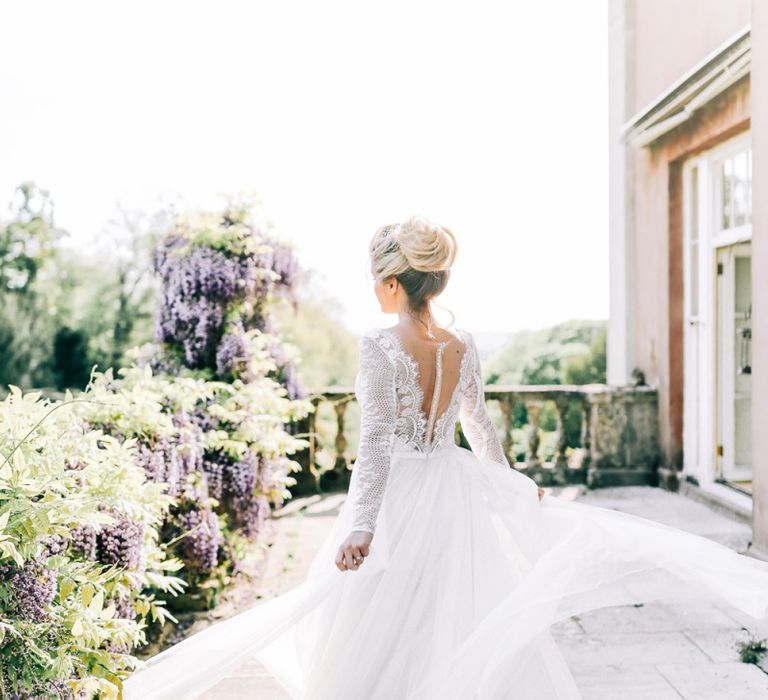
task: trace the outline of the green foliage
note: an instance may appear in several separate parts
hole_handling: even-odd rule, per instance
[[[34,369],[7,362],[2,371],[15,370],[29,381],[46,376],[63,385],[87,380],[88,363],[98,356],[107,362],[126,354],[131,365],[119,370],[94,371],[85,393],[54,403],[12,387],[0,410],[0,698],[16,692],[49,696],[65,683],[82,696],[114,697],[135,662],[132,652],[146,642],[146,628],[172,618],[165,608],[167,596],[189,595],[191,587],[211,592],[226,582],[270,507],[289,497],[298,463],[287,457],[309,444],[286,427],[312,410],[311,402],[292,398],[280,380],[295,351],[275,334],[241,323],[249,315],[266,319],[272,283],[286,287],[296,279],[292,260],[283,248],[278,256],[281,275],[269,270],[269,253],[246,226],[247,206],[241,203],[230,208],[225,228],[220,215],[181,216],[172,229],[189,246],[205,246],[247,257],[263,299],[240,297],[226,310],[227,320],[241,329],[232,365],[222,374],[216,366],[191,370],[175,356],[179,349],[170,336],[162,346],[147,346],[124,352],[154,286],[130,265],[118,264],[117,285],[111,288],[108,270],[91,275],[75,261],[52,270],[60,291],[51,304],[46,333],[39,336],[42,357]],[[11,317],[0,323],[0,342],[19,343],[19,324]],[[43,275],[36,271],[23,293],[8,293],[19,304],[27,304]],[[215,570],[198,565],[212,554]],[[255,470],[244,474],[244,464]]]
[[[489,383],[500,384],[549,385],[603,383],[606,379],[606,329],[605,322],[569,321],[549,328],[537,331],[523,331],[512,334],[510,341],[486,362]],[[571,404],[564,415],[564,428],[566,435],[566,444],[571,447],[580,447],[582,411],[577,405]],[[539,428],[542,433],[542,453],[550,449],[545,445],[547,436],[557,429],[557,414],[554,402],[544,402],[539,414]],[[521,429],[528,425],[528,414],[523,402],[519,402],[513,407],[512,418],[513,428]]]
[[[91,368],[88,361],[88,339],[83,330],[76,330],[66,327],[61,327],[56,331],[53,341],[53,351],[51,360],[52,370],[57,387],[66,387],[85,386],[89,378]]]
[[[105,434],[85,428],[78,411],[85,399],[48,403],[36,393],[24,395],[15,386],[0,406],[0,598],[3,602],[0,618],[0,697],[21,690],[45,694],[54,682],[71,682],[72,690],[89,697],[98,691],[100,697],[116,697],[120,681],[135,665],[129,649],[144,642],[144,630],[148,620],[164,620],[169,616],[159,595],[174,595],[182,590],[182,581],[174,575],[181,563],[167,555],[159,540],[159,526],[170,503],[160,484],[150,483],[135,459],[135,441],[120,442]],[[87,527],[97,532],[114,524],[121,514],[142,525],[141,560],[134,567],[107,566],[92,560],[76,547],[76,533]],[[41,596],[34,579],[24,578],[27,571],[37,571],[53,584],[50,597]],[[36,600],[40,607],[36,615],[29,615],[29,604]],[[131,613],[121,614],[127,603]],[[28,580],[28,590],[18,583]]]
[[[605,383],[607,376],[607,328],[602,327],[595,335],[586,354],[568,359],[565,368],[565,384],[578,384]]]
[[[62,231],[56,228],[53,221],[53,206],[48,193],[35,187],[32,183],[24,183],[17,190],[10,221],[0,224],[0,384],[19,383],[28,386],[39,382],[45,375],[45,364],[50,352],[53,334],[50,321],[53,302],[50,283],[56,277],[57,253],[56,244],[63,235]]]
[[[163,211],[150,217],[139,213],[121,212],[121,217],[109,225],[105,245],[90,254],[64,246],[66,233],[54,225],[52,200],[48,194],[30,182],[19,186],[10,219],[0,224],[0,386],[12,383],[22,387],[84,388],[92,365],[106,367],[120,365],[128,348],[151,340],[154,291],[151,275],[151,256],[157,232],[166,219]],[[64,354],[67,342],[75,344],[68,359]]]
[[[53,220],[53,205],[48,192],[40,189],[30,182],[25,182],[17,188],[15,201],[12,208],[14,214],[12,220],[0,228],[0,291],[4,292],[23,293],[32,290],[37,279],[44,272],[46,263],[55,256],[55,244],[64,233],[54,227]]]
[[[759,664],[768,652],[768,640],[764,639],[750,638],[749,640],[737,643],[736,647],[742,662],[750,664]]]
[[[299,376],[302,384],[313,389],[326,386],[352,386],[358,364],[358,350],[357,339],[343,325],[338,319],[340,311],[333,300],[329,299],[318,301],[318,293],[308,293],[296,310],[287,304],[275,305],[275,315],[283,338],[298,348],[301,361],[299,368]]]
[[[487,360],[485,368],[496,384],[546,384],[585,383],[579,380],[578,364],[571,369],[571,364],[576,358],[585,357],[585,364],[598,363],[591,374],[584,370],[581,377],[596,377],[593,381],[600,381],[599,351],[600,343],[604,345],[605,321],[569,321],[545,329],[534,331],[522,331],[512,334],[510,341]],[[603,349],[603,371],[604,375],[604,353]]]

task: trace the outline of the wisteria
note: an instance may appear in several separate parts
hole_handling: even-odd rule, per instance
[[[166,595],[181,593],[185,582],[171,574],[182,565],[159,546],[160,524],[169,504],[161,486],[152,483],[136,461],[136,441],[125,437],[132,432],[124,417],[108,411],[102,424],[115,430],[117,438],[93,428],[87,417],[92,402],[51,402],[35,394],[24,395],[14,386],[0,404],[0,454],[17,454],[10,472],[14,476],[0,482],[0,533],[4,542],[0,556],[0,604],[3,626],[0,643],[0,697],[46,698],[91,697],[97,687],[101,697],[117,697],[118,682],[135,664],[129,653],[144,641],[144,629],[151,620],[164,620]],[[111,376],[105,376],[97,406],[110,407],[122,401]]]
[[[62,535],[55,535],[48,538],[43,544],[43,552],[42,556],[45,558],[63,553],[66,549],[67,541]]]
[[[190,414],[183,412],[178,412],[173,415],[172,420],[177,432],[177,441],[174,447],[175,458],[178,465],[179,480],[184,480],[191,474],[199,472],[202,467],[204,455],[204,432],[213,428],[213,422],[208,426],[199,422],[195,414]]]
[[[235,460],[221,452],[212,452],[206,456],[203,465],[208,494],[217,500],[229,517],[230,525],[241,530],[249,537],[257,534],[262,518],[261,509],[269,510],[268,502],[264,503],[257,491],[262,464],[266,461],[250,449],[241,457]]]
[[[302,271],[299,265],[298,260],[292,248],[284,243],[270,236],[264,236],[269,248],[257,256],[257,264],[261,267],[273,270],[278,276],[274,283],[274,293],[287,298],[297,304],[295,293],[296,289],[303,277]]]
[[[74,700],[74,694],[69,683],[65,681],[49,681],[38,691],[34,691],[22,690],[13,692],[8,696],[9,700]]]
[[[253,537],[259,532],[259,523],[260,499],[256,489],[260,465],[260,459],[254,452],[250,450],[238,460],[227,463],[223,471],[223,493],[226,507],[233,525],[240,528],[248,536]]]
[[[249,350],[242,323],[240,322],[232,326],[222,338],[216,352],[216,369],[218,377],[225,379],[241,378],[248,382],[254,378],[247,369],[250,357]]]
[[[248,209],[232,206],[217,216],[181,217],[160,245],[155,264],[162,284],[156,336],[161,345],[155,351],[155,359],[144,359],[156,370],[169,370],[175,361],[189,369],[207,371],[215,379],[228,382],[254,382],[266,371],[264,361],[269,358],[274,369],[265,374],[286,387],[288,401],[305,397],[298,381],[294,359],[275,335],[277,330],[268,305],[271,296],[281,296],[295,302],[295,288],[302,274],[293,249],[250,221]],[[171,449],[162,438],[140,447],[140,458],[151,478],[168,482],[171,495],[184,492],[187,499],[200,494],[215,498],[221,513],[226,514],[228,526],[248,536],[256,535],[269,511],[270,495],[281,492],[288,472],[286,460],[260,458],[258,445],[246,443],[239,458],[213,445],[202,451],[188,447],[188,464],[180,466],[179,452],[183,446],[203,443],[205,434],[237,431],[239,421],[224,421],[215,399],[206,398],[185,414],[180,426],[193,426],[200,433],[183,438]],[[200,534],[179,548],[186,565],[198,572],[207,570],[201,551],[208,553],[208,564],[213,567],[213,542]],[[207,507],[200,504],[175,518],[179,527],[203,517]],[[204,491],[188,483],[187,476],[198,472]],[[261,365],[253,362],[262,353]],[[253,334],[264,334],[258,342]]]
[[[228,495],[236,498],[243,499],[251,495],[256,485],[257,473],[259,466],[259,457],[253,452],[249,450],[246,454],[226,468],[224,474],[224,479],[225,489]]]
[[[0,567],[0,579],[6,588],[6,594],[8,601],[8,611],[23,619],[35,622],[42,622],[46,620],[48,615],[48,609],[56,593],[56,579],[54,573],[46,567],[41,559],[31,559],[26,561],[22,567],[10,565],[4,565]]]
[[[70,541],[70,549],[74,555],[86,560],[93,561],[96,559],[97,549],[97,537],[95,529],[89,525],[80,525],[72,531]]]
[[[247,256],[232,256],[206,246],[189,246],[183,238],[170,234],[156,256],[155,267],[162,282],[162,292],[156,327],[156,337],[159,342],[181,346],[185,365],[191,368],[209,367],[215,363],[217,349],[223,335],[226,307],[234,299],[257,289],[255,261]]]
[[[173,439],[162,435],[154,435],[151,440],[144,440],[139,443],[137,450],[138,461],[144,468],[150,480],[167,484],[167,493],[172,496],[179,494],[182,489],[185,478],[190,474],[200,469],[202,465],[203,450],[202,443],[202,431],[193,417],[183,413],[177,413],[171,417],[177,433]]]
[[[308,395],[299,382],[297,370],[294,360],[286,354],[284,344],[277,342],[270,342],[267,346],[271,356],[276,363],[277,369],[274,378],[286,387],[288,398],[292,400],[305,398]]]
[[[162,293],[157,315],[156,336],[158,342],[177,348],[184,364],[193,369],[214,368],[222,379],[231,373],[233,361],[240,364],[248,354],[243,342],[243,331],[254,328],[270,334],[275,330],[266,307],[270,296],[287,298],[296,303],[295,290],[302,275],[298,260],[292,247],[248,222],[248,212],[234,207],[224,211],[218,219],[201,218],[201,228],[206,234],[196,232],[189,220],[181,219],[163,240],[155,259],[155,268],[162,282]]]
[[[141,562],[142,550],[142,540],[144,532],[143,524],[135,522],[121,514],[113,514],[116,518],[115,524],[103,526],[97,535],[97,559],[104,564],[113,564],[126,569],[136,569]]]
[[[154,260],[161,287],[156,318],[156,344],[134,352],[136,367],[123,373],[122,379],[96,376],[95,391],[117,391],[117,396],[133,397],[146,393],[136,420],[126,416],[133,409],[101,412],[94,425],[124,441],[136,440],[135,457],[151,481],[160,484],[174,501],[163,530],[163,539],[175,541],[173,552],[184,561],[183,578],[196,586],[205,578],[238,565],[233,559],[243,537],[256,537],[273,504],[280,504],[286,492],[290,460],[283,454],[274,455],[274,444],[300,449],[306,442],[289,436],[288,423],[312,410],[297,380],[295,352],[282,343],[270,306],[279,296],[295,302],[294,290],[301,274],[294,251],[256,223],[249,208],[234,205],[221,212],[179,216],[162,240]],[[99,561],[127,554],[124,542],[100,531],[96,556]],[[275,417],[261,426],[253,417],[264,411]]]
[[[173,491],[177,486],[178,478],[169,478],[175,462],[175,457],[170,450],[170,446],[166,438],[160,437],[157,444],[152,447],[144,443],[139,444],[137,454],[138,461],[144,468],[149,479],[156,482],[166,482],[170,484]]]
[[[187,574],[193,581],[211,573],[218,563],[218,550],[223,541],[218,518],[211,509],[200,504],[190,503],[186,508],[175,515],[174,522],[179,539],[178,547],[186,568]]]
[[[133,598],[127,594],[123,594],[118,596],[113,600],[116,610],[115,614],[118,618],[127,619],[135,619],[137,612]]]

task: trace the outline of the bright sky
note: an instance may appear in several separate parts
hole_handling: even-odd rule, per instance
[[[150,209],[162,201],[180,197],[192,206],[215,205],[217,193],[258,192],[264,213],[286,240],[296,243],[302,263],[313,270],[314,288],[341,301],[346,325],[355,332],[397,321],[380,313],[367,273],[367,245],[377,226],[420,213],[453,229],[460,247],[448,289],[438,301],[456,314],[456,325],[474,331],[506,331],[541,327],[572,318],[608,317],[607,0],[520,2],[390,0],[386,3],[324,1],[108,2],[29,2],[4,5],[0,76],[4,108],[0,112],[0,207],[4,211],[16,185],[27,179],[52,192],[58,221],[82,245],[102,236],[118,205]]]

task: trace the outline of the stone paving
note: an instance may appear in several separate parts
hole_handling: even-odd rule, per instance
[[[660,603],[639,606],[616,606],[575,617],[553,627],[553,633],[570,666],[585,700],[751,700],[768,699],[768,675],[756,666],[740,662],[735,644],[751,637],[768,638],[768,620],[758,622],[723,603]],[[604,489],[586,493],[574,487],[563,490],[556,496],[632,513],[706,536],[742,552],[750,539],[750,527],[680,495],[646,487]],[[298,583],[344,501],[344,493],[296,499],[277,514],[275,533],[265,572],[258,584],[260,597],[271,597]],[[285,700],[289,697],[259,663],[248,664],[204,695],[205,700]]]

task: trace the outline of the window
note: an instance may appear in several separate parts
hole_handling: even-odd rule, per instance
[[[752,163],[751,148],[747,148],[725,158],[720,164],[720,198],[721,206],[720,229],[727,230],[746,225],[751,223],[751,177]]]
[[[698,165],[691,168],[690,181],[690,191],[688,203],[689,209],[689,292],[689,313],[691,317],[697,317],[699,313],[699,227],[698,223],[699,203]]]

